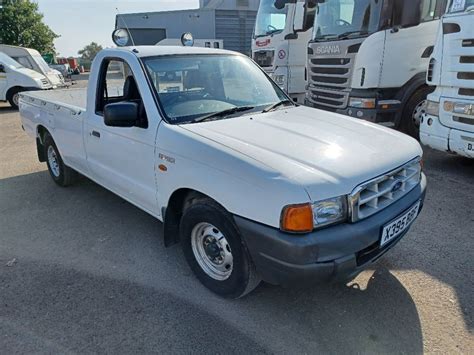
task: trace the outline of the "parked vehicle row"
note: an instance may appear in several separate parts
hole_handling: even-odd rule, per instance
[[[164,223],[165,245],[180,243],[187,261],[199,280],[213,292],[226,297],[241,297],[256,287],[261,280],[277,285],[304,286],[335,280],[346,281],[354,277],[393,247],[405,235],[423,207],[427,179],[422,172],[422,149],[415,139],[390,129],[335,113],[297,105],[249,58],[241,54],[217,49],[157,46],[105,49],[94,60],[87,89],[73,89],[66,91],[33,91],[20,94],[20,114],[24,129],[36,142],[39,161],[46,162],[52,179],[61,187],[71,184],[79,172],[144,210]]]
[[[22,65],[4,53],[0,52],[0,101],[8,101],[13,108],[18,108],[19,100],[19,93],[28,90],[45,90],[52,89],[52,86],[49,80],[43,75],[33,70],[26,68]]]
[[[63,75],[59,71],[49,67],[49,66],[39,52],[33,49],[23,47],[0,44],[0,52],[4,53],[19,63],[24,67],[35,71],[45,76],[50,83],[53,89],[65,87],[66,85]]]
[[[472,12],[474,7],[471,0],[452,1],[444,0],[386,0],[382,1],[360,0],[334,0],[328,1],[306,0],[261,0],[252,42],[252,57],[295,102],[394,127],[416,138],[420,138],[420,125],[423,120],[422,141],[435,148],[453,152],[472,157],[474,124],[471,109],[472,100],[474,46],[469,45],[473,37]],[[447,107],[442,107],[446,112],[439,114],[438,109],[443,95],[458,99],[454,101],[447,100]],[[436,85],[438,89],[431,96],[427,107],[427,97],[434,89]],[[424,120],[427,108],[432,115]],[[447,9],[449,13],[440,21]]]

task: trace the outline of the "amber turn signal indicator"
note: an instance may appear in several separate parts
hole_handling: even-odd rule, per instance
[[[295,232],[299,233],[310,232],[313,230],[313,215],[312,208],[310,204],[302,204],[298,205],[290,205],[285,207],[282,212],[281,219],[281,230],[289,232]]]

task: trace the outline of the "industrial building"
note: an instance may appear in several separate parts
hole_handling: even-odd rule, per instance
[[[175,39],[180,38],[183,32],[191,32],[196,39],[216,39],[223,40],[224,48],[240,52],[249,55],[251,50],[251,39],[259,3],[259,0],[200,0],[198,9],[123,14],[116,15],[116,28],[128,28],[135,45],[153,45],[165,39]]]

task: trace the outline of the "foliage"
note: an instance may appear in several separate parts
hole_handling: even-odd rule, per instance
[[[41,53],[55,53],[54,43],[54,39],[60,37],[50,29],[43,21],[43,15],[39,12],[38,5],[30,0],[1,0],[2,7],[0,10],[0,43],[36,49]]]
[[[91,43],[87,45],[82,49],[78,51],[78,53],[84,61],[92,61],[95,57],[99,51],[103,49],[103,47],[95,42],[91,42]]]

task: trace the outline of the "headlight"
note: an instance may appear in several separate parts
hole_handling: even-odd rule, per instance
[[[347,200],[345,196],[340,196],[342,197],[333,198],[326,200],[317,202],[312,205],[313,215],[313,219],[314,227],[316,228],[343,221],[347,218]]]
[[[275,75],[274,74],[273,79],[277,85],[281,86],[285,85],[286,79],[286,75]]]
[[[428,100],[427,102],[426,109],[426,113],[430,115],[438,117],[439,115],[439,103],[437,102]]]
[[[372,109],[376,107],[376,102],[375,98],[359,98],[351,97],[349,101],[349,106],[355,108],[359,108]]]
[[[296,205],[290,205],[283,208],[280,224],[281,230],[289,232],[304,233],[310,232],[316,228],[317,228],[341,222],[347,219],[348,212],[347,203],[347,199],[344,195],[340,197],[332,198],[312,203]]]

